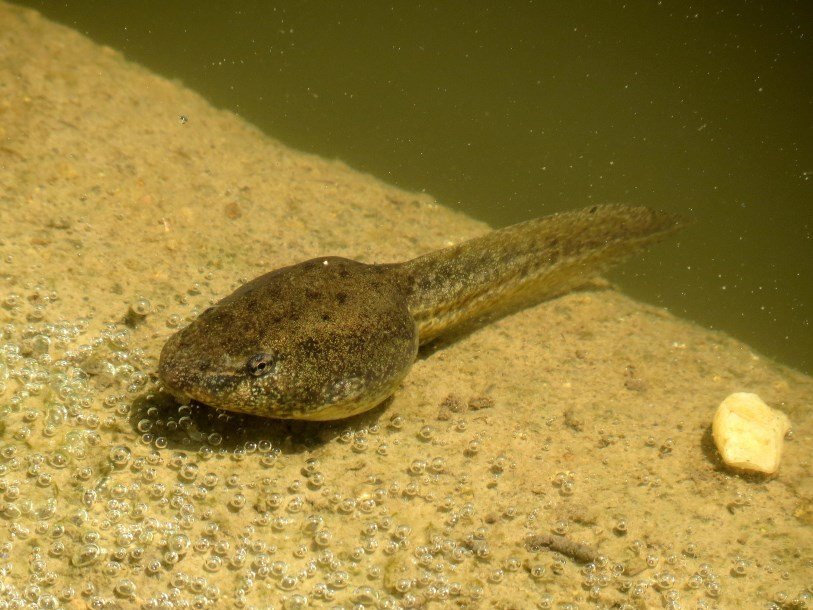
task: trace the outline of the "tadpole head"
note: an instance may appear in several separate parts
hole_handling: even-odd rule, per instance
[[[159,375],[166,389],[182,400],[191,399],[219,408],[275,418],[324,420],[342,418],[374,407],[393,392],[414,361],[418,341],[415,324],[406,307],[396,276],[381,272],[384,268],[338,258],[322,258],[281,269],[253,280],[201,314],[192,323],[169,338],[162,351],[159,364]]]

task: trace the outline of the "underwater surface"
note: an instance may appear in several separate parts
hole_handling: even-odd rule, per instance
[[[156,377],[158,356],[167,338],[240,284],[272,269],[328,253],[372,263],[403,260],[483,234],[489,229],[429,195],[398,188],[337,161],[294,150],[192,91],[28,10],[0,3],[0,594],[0,607],[103,608],[804,608],[813,604],[813,480],[811,466],[813,379],[764,357],[747,344],[631,298],[602,280],[425,349],[391,399],[363,414],[334,422],[279,421],[175,402]],[[768,477],[734,471],[723,465],[711,436],[711,418],[726,395],[751,391],[788,416],[792,425],[778,474]],[[640,256],[644,260],[679,259],[692,238],[680,235]]]

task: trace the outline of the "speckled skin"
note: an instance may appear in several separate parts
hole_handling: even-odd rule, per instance
[[[323,257],[276,270],[253,280],[202,313],[193,323],[170,337],[160,354],[159,375],[166,389],[182,400],[191,398],[218,408],[274,418],[316,420],[329,420],[347,417],[370,409],[392,394],[409,370],[420,346],[451,328],[498,310],[508,303],[538,301],[570,290],[627,254],[675,230],[680,225],[675,216],[641,207],[600,206],[524,222],[400,264],[369,265],[338,257]]]

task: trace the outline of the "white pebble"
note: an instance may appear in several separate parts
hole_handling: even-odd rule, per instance
[[[779,468],[785,434],[790,428],[790,422],[785,414],[766,405],[757,394],[750,393],[732,393],[720,404],[713,419],[712,430],[714,441],[726,465],[733,468],[770,474],[774,474]]]

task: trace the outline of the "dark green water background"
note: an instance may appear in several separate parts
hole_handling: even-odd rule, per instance
[[[342,160],[402,187],[430,192],[443,203],[499,226],[555,211],[606,202],[637,203],[677,211],[695,219],[695,225],[676,242],[657,246],[644,260],[631,262],[613,276],[626,292],[744,340],[764,354],[807,371],[813,370],[813,225],[813,43],[813,2],[436,2],[184,2],[32,1],[20,2],[125,53],[128,58],[194,88],[218,106],[231,109],[293,147]]]

